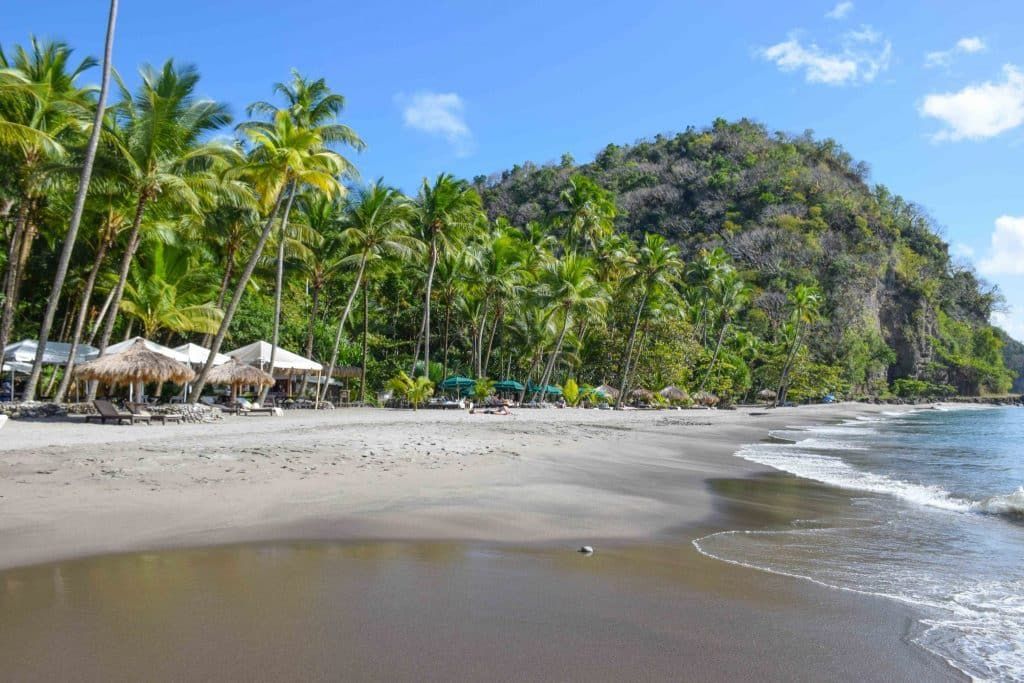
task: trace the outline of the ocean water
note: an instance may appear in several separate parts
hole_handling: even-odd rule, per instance
[[[769,442],[749,445],[736,454],[741,458],[846,490],[854,497],[848,511],[834,518],[797,520],[788,528],[777,530],[732,530],[695,540],[696,549],[717,559],[802,578],[840,589],[884,596],[917,606],[925,615],[909,636],[920,646],[937,654],[977,680],[1024,681],[1024,436],[1024,410],[1016,408],[930,410],[849,421],[841,425],[775,432]]]

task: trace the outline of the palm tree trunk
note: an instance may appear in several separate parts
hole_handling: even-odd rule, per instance
[[[540,362],[542,355],[539,351],[533,354],[533,355],[529,369],[526,376],[527,382],[523,385],[524,387],[520,393],[518,401],[521,404],[525,398],[526,391],[538,364]]]
[[[476,338],[474,341],[474,346],[475,352],[474,356],[475,372],[477,377],[483,377],[483,347],[488,311],[488,302],[486,298],[482,305],[482,313],[480,322],[476,329]]]
[[[503,312],[499,303],[495,312],[494,320],[489,337],[483,363],[484,376],[489,376],[489,367],[495,336],[501,320]]]
[[[362,342],[361,370],[360,375],[360,404],[366,405],[366,378],[368,355],[368,313],[369,287],[363,286],[363,319]]]
[[[312,358],[315,327],[319,304],[319,300],[320,286],[318,282],[313,285],[311,307],[305,347],[305,353],[307,358]],[[304,396],[308,385],[308,373],[304,375],[302,384],[300,388],[299,395]],[[319,393],[319,386],[317,390]]]
[[[234,244],[230,244],[227,249],[225,256],[225,267],[223,276],[220,284],[216,301],[217,308],[223,310],[224,302],[234,268],[234,258],[236,247]],[[208,348],[212,335],[206,332],[201,341],[201,346]]]
[[[61,382],[54,397],[54,401],[58,403],[63,401],[71,382],[78,346],[80,345],[96,280],[110,243],[104,238],[97,249],[93,264],[83,290],[81,303],[73,331],[68,363]]]
[[[43,358],[50,331],[76,240],[90,183],[95,158],[101,131],[111,72],[112,52],[117,13],[118,0],[111,0],[108,16],[101,86],[92,130],[89,138],[69,226],[60,255],[56,273],[40,330],[35,361],[24,391],[23,400],[32,400],[41,371]]]
[[[92,325],[92,331],[88,340],[87,344],[91,346],[93,345],[102,325],[105,320],[111,304],[114,292],[112,288],[103,302],[104,303]]]
[[[442,382],[448,375],[449,350],[450,338],[451,299],[446,297],[445,304],[445,317],[443,337],[443,363]]]
[[[9,244],[6,274],[4,280],[4,301],[2,311],[0,315],[0,349],[4,349],[10,341],[10,336],[12,330],[17,297],[17,284],[21,278],[18,269],[19,257],[26,225],[28,220],[29,207],[28,201],[24,199],[19,205],[19,209],[15,221],[15,227]]]
[[[430,334],[431,330],[430,325],[431,301],[433,279],[438,259],[438,252],[436,240],[431,243],[430,264],[426,284],[424,318],[424,327],[423,334],[424,342],[423,346],[424,356],[424,375],[429,378],[430,354]]]
[[[231,300],[225,312],[219,328],[213,340],[208,358],[194,383],[189,399],[191,403],[196,403],[205,385],[207,376],[214,364],[214,360],[220,349],[250,279],[255,269],[269,238],[285,193],[282,189],[278,194],[273,209],[264,226],[259,239],[244,269],[240,276]]]
[[[790,371],[800,344],[800,336],[801,330],[798,322],[794,334],[794,340],[780,376],[780,383],[775,402],[775,406],[785,402],[786,394],[788,391],[788,380]]]
[[[139,245],[141,225],[145,208],[147,204],[147,196],[144,192],[139,197],[131,230],[119,270],[119,279],[111,294],[110,308],[107,313],[102,334],[100,338],[98,348],[101,355],[108,346],[119,311],[120,304],[134,255]],[[91,383],[87,398],[91,402],[95,397],[97,386]]]
[[[343,332],[345,323],[351,311],[355,297],[360,287],[364,273],[368,255],[364,252],[361,258],[357,275],[340,320],[337,330],[332,351],[332,355],[325,378],[324,384],[319,388],[317,400],[320,401],[326,396],[327,387],[334,370],[339,352],[341,339]]]
[[[633,351],[637,333],[642,315],[647,302],[647,292],[645,291],[640,300],[630,334],[626,349],[624,366],[620,383],[619,395],[616,399],[616,408],[621,408],[622,403],[625,398],[627,389]]]
[[[268,372],[272,377],[275,367],[276,353],[279,342],[281,313],[282,305],[283,275],[286,235],[288,219],[295,195],[295,185],[293,181],[289,187],[288,197],[281,223],[279,234],[275,288],[275,306],[272,337],[272,341]],[[264,401],[272,385],[263,387],[259,396],[259,404]]]
[[[726,319],[723,323],[718,336],[712,358],[701,382],[698,391],[699,392],[704,390],[707,382],[712,373],[718,357],[729,322]]]
[[[555,348],[550,357],[541,381],[540,401],[543,402],[554,368],[558,356],[561,350],[568,329],[569,321],[568,313],[566,315]]]

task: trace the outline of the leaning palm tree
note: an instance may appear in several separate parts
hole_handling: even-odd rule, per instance
[[[368,262],[386,256],[409,256],[420,246],[417,240],[408,234],[414,214],[414,207],[398,190],[387,187],[380,180],[361,191],[342,219],[340,240],[350,246],[351,252],[342,264],[355,264],[356,276],[344,309],[339,320],[327,373],[328,379],[332,376],[337,360],[344,328],[363,279]],[[318,401],[326,392],[327,384],[325,382],[318,393]]]
[[[675,282],[682,265],[677,248],[668,244],[664,237],[651,233],[646,233],[642,245],[638,251],[635,265],[629,276],[622,281],[623,289],[637,291],[639,296],[633,321],[622,362],[622,375],[620,379],[619,396],[616,401],[616,407],[621,407],[622,402],[626,396],[633,356],[634,346],[641,321],[646,311],[648,302],[652,296],[661,291],[669,290]]]
[[[147,210],[157,201],[185,212],[198,213],[210,199],[211,174],[217,160],[229,160],[238,156],[237,150],[229,145],[204,141],[207,135],[230,123],[230,117],[226,105],[210,100],[196,98],[195,92],[199,79],[199,72],[192,66],[177,67],[169,59],[159,71],[147,65],[140,69],[142,82],[135,94],[131,94],[119,78],[122,99],[114,108],[117,124],[113,135],[122,173],[134,199],[134,216],[120,264],[110,306],[98,344],[101,351],[109,344],[133,260],[141,241],[141,233]]]
[[[236,284],[234,293],[224,312],[224,317],[211,345],[212,354],[196,379],[191,397],[195,400],[205,385],[206,377],[223,342],[242,297],[270,237],[285,196],[292,197],[297,186],[308,186],[330,195],[338,193],[341,188],[337,178],[345,169],[344,160],[337,154],[327,149],[316,131],[296,126],[286,110],[275,115],[272,123],[256,126],[248,126],[243,130],[254,146],[249,162],[239,171],[259,188],[267,218],[262,231]]]
[[[112,52],[117,13],[118,0],[111,0],[108,14],[101,84],[92,127],[86,149],[68,228],[58,262],[53,284],[39,333],[36,357],[24,390],[23,400],[30,401],[35,398],[35,388],[39,379],[50,332],[76,241],[90,183],[104,117],[112,65]]]
[[[66,43],[41,41],[32,36],[28,48],[16,45],[10,57],[0,49],[0,150],[10,153],[15,158],[17,203],[14,225],[7,247],[7,263],[3,288],[4,299],[0,316],[0,349],[9,342],[19,298],[20,288],[39,226],[33,218],[44,199],[48,185],[56,179],[54,174],[43,172],[46,165],[64,157],[66,143],[76,141],[93,115],[92,89],[77,86],[77,81],[84,72],[97,64],[93,58],[86,58],[75,66],[71,64],[72,50]]]
[[[821,292],[816,286],[802,284],[796,286],[789,295],[789,302],[792,319],[793,336],[790,349],[781,373],[779,387],[777,392],[776,405],[785,402],[789,386],[789,376],[796,356],[803,342],[802,335],[807,325],[815,322],[818,318],[823,298]]]
[[[331,91],[324,79],[309,80],[293,69],[291,84],[276,83],[273,90],[283,96],[287,103],[287,107],[279,108],[265,101],[253,103],[248,109],[249,114],[264,113],[272,120],[285,112],[296,127],[313,132],[322,148],[313,151],[326,151],[330,145],[344,143],[359,151],[365,147],[365,143],[352,129],[335,121],[344,107],[344,97]],[[287,200],[279,231],[275,288],[275,307],[269,373],[273,373],[280,328],[286,238],[290,211],[296,194],[301,188],[293,184]],[[348,159],[334,152],[344,174],[354,174],[354,167]],[[268,124],[264,122],[249,122],[241,128],[267,128]],[[333,194],[344,194],[344,186],[339,183]]]
[[[541,380],[539,401],[543,399],[570,326],[578,318],[591,315],[598,315],[604,312],[608,301],[608,294],[595,278],[595,268],[592,260],[586,257],[570,251],[561,258],[546,266],[540,277],[540,298],[553,309],[560,322],[559,332]]]
[[[417,216],[415,224],[418,238],[426,245],[427,261],[423,317],[420,334],[422,339],[424,368],[430,368],[430,341],[431,325],[430,318],[433,281],[438,260],[442,252],[456,240],[459,233],[475,223],[479,219],[481,206],[480,196],[465,182],[456,180],[450,174],[440,174],[432,184],[424,179],[417,202]],[[418,364],[418,350],[414,353],[413,368]]]
[[[713,293],[719,321],[719,331],[714,351],[711,358],[697,391],[703,391],[713,371],[719,356],[726,333],[734,317],[749,298],[751,288],[734,272],[729,272],[716,283],[713,289]]]

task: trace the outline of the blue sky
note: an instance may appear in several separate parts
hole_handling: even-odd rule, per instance
[[[287,78],[290,67],[324,78],[350,101],[345,119],[366,139],[369,148],[355,159],[365,179],[381,176],[409,192],[442,169],[466,177],[494,172],[527,160],[543,163],[569,151],[578,161],[589,160],[605,145],[708,124],[716,117],[751,117],[774,129],[833,137],[872,168],[872,179],[926,207],[960,256],[1003,290],[1013,310],[998,320],[1018,338],[1024,338],[1024,190],[1020,158],[1024,141],[1024,47],[1018,38],[1024,23],[1024,3],[925,0],[779,3],[719,2],[388,2],[184,0],[157,3],[122,1],[114,63],[129,78],[143,61],[158,64],[168,57],[197,64],[203,75],[201,93],[230,103],[239,117],[248,102],[270,97],[270,83]],[[84,54],[100,54],[106,3],[101,0],[45,0],[4,3],[0,45],[24,41],[30,33],[68,40]]]

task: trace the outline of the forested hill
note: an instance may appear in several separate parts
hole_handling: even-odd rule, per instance
[[[617,211],[616,226],[636,238],[645,232],[660,233],[679,246],[686,259],[720,246],[755,288],[751,304],[742,314],[741,325],[765,337],[785,324],[787,294],[800,284],[818,285],[824,295],[823,314],[808,337],[813,361],[840,368],[848,381],[868,388],[901,379],[953,386],[962,394],[1008,391],[1014,374],[1004,366],[1002,335],[987,322],[999,295],[969,270],[952,262],[947,244],[938,236],[934,224],[920,207],[868,181],[868,165],[854,160],[837,142],[771,132],[748,120],[731,123],[719,119],[708,128],[645,140],[629,146],[607,145],[590,164],[577,165],[568,155],[558,164],[540,166],[529,163],[474,182],[492,219],[504,216],[514,224],[558,225],[554,218],[565,211],[560,196],[571,179],[584,176],[612,194]],[[1016,371],[1024,359],[1015,353]]]

